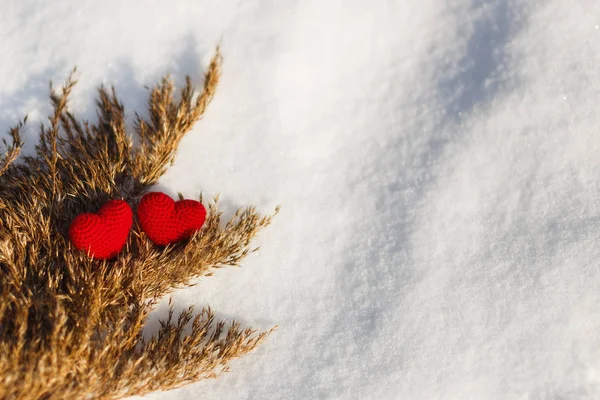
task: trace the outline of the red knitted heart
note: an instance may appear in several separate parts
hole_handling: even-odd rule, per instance
[[[150,239],[157,245],[163,246],[169,244],[174,243],[187,238],[200,229],[204,223],[206,216],[206,211],[202,203],[194,200],[181,200],[176,202],[167,195],[160,192],[152,192],[143,196],[139,204],[137,211],[141,227]]]
[[[110,200],[101,207],[97,214],[92,213],[88,213],[77,215],[72,222],[69,229],[69,237],[74,246],[80,250],[87,252],[90,256],[99,259],[110,259],[116,256],[120,251],[126,242],[132,225],[132,211],[128,203],[122,200]]]

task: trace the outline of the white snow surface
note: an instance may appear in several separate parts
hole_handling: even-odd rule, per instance
[[[62,82],[76,64],[80,81],[71,100],[72,110],[93,119],[95,86],[114,83],[130,115],[144,109],[148,87],[168,72],[180,83],[188,73],[197,85],[216,45],[221,44],[225,60],[222,81],[205,117],[183,141],[176,162],[156,189],[189,196],[221,194],[227,216],[239,206],[253,204],[267,214],[280,204],[283,210],[257,240],[262,250],[246,259],[242,268],[221,269],[192,288],[172,294],[178,308],[210,306],[223,318],[266,330],[277,323],[280,327],[258,350],[232,364],[231,373],[173,391],[151,394],[142,399],[600,399],[600,3],[596,0],[363,0],[81,1],[4,0],[0,2],[0,128],[4,131],[28,113],[27,149],[36,144],[37,126],[48,112],[47,81]],[[165,316],[166,303],[152,317]]]

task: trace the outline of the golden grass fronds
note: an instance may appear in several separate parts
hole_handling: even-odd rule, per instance
[[[272,216],[260,216],[252,206],[238,211],[229,222],[223,224],[216,199],[210,204],[205,226],[189,240],[162,248],[153,245],[135,224],[126,246],[116,259],[108,261],[95,260],[76,250],[67,239],[67,230],[73,218],[82,212],[94,212],[107,200],[117,198],[126,199],[134,209],[140,197],[155,183],[171,163],[180,140],[202,116],[215,92],[220,76],[221,56],[218,50],[206,71],[203,91],[197,96],[188,77],[176,101],[174,84],[166,77],[150,93],[147,120],[136,114],[134,132],[140,141],[137,147],[126,129],[124,108],[113,89],[100,88],[98,92],[98,122],[94,124],[77,118],[67,109],[68,97],[76,82],[71,76],[58,92],[51,90],[52,113],[47,124],[40,127],[40,140],[33,155],[24,157],[22,163],[15,163],[22,146],[21,137],[24,121],[9,131],[12,143],[5,142],[6,152],[0,159],[0,399],[114,399],[178,387],[226,371],[228,362],[254,349],[269,334],[241,328],[236,321],[227,326],[208,308],[196,313],[192,307],[176,316],[172,308],[157,333],[148,338],[142,335],[149,314],[164,295],[175,288],[193,284],[193,279],[209,274],[213,268],[237,265],[251,250],[250,243],[258,231],[270,223]]]

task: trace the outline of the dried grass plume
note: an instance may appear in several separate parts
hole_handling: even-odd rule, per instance
[[[51,89],[52,113],[47,124],[40,126],[40,138],[34,153],[16,162],[22,147],[21,135],[25,120],[10,130],[11,141],[4,141],[6,152],[0,158],[0,399],[114,399],[174,388],[226,371],[228,362],[254,349],[268,334],[217,321],[210,308],[195,312],[192,307],[177,315],[172,308],[151,338],[142,334],[148,316],[163,296],[175,288],[191,285],[196,278],[210,274],[214,268],[237,265],[252,250],[251,241],[259,230],[270,223],[271,217],[259,215],[253,207],[239,210],[229,222],[222,223],[216,199],[209,206],[205,226],[188,241],[162,248],[152,244],[135,224],[126,246],[116,259],[108,261],[94,260],[74,248],[67,238],[68,226],[75,216],[84,212],[95,212],[106,200],[118,198],[128,201],[134,210],[140,197],[153,186],[171,163],[180,140],[203,115],[215,92],[220,76],[221,56],[218,50],[206,71],[203,90],[197,95],[189,77],[177,97],[172,81],[166,78],[150,91],[147,119],[136,114],[134,129],[138,145],[126,130],[124,109],[113,89],[98,88],[98,122],[92,123],[76,118],[67,108],[67,100],[76,82],[71,76],[58,91]]]

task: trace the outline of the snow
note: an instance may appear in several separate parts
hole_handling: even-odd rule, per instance
[[[72,99],[72,109],[92,118],[94,89],[100,83],[115,84],[130,114],[143,108],[147,86],[169,71],[179,83],[187,73],[197,82],[217,43],[226,57],[222,82],[206,116],[184,140],[176,163],[161,181],[161,190],[190,196],[221,194],[228,215],[239,205],[254,204],[267,213],[281,203],[282,212],[258,240],[262,250],[245,261],[243,268],[219,270],[196,287],[172,294],[178,307],[211,305],[221,316],[263,329],[281,325],[260,349],[234,363],[229,374],[170,392],[151,394],[143,399],[600,399],[600,186],[600,3],[593,0],[488,0],[361,1],[357,0],[219,1],[3,1],[0,16],[0,128],[4,131],[26,113],[30,115],[29,149],[35,140],[35,126],[49,110],[46,97],[48,79],[61,82],[75,64],[81,79]],[[164,303],[154,317],[165,315]]]

